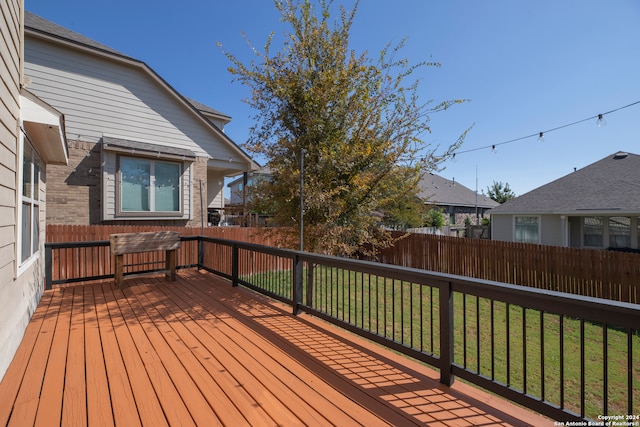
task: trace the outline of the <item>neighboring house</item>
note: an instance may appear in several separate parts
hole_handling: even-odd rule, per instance
[[[145,63],[25,11],[25,75],[30,79],[29,90],[65,114],[67,139],[69,143],[69,165],[51,168],[49,183],[47,221],[53,224],[138,224],[199,226],[209,207],[221,207],[224,203],[224,178],[257,168],[257,164],[222,131],[230,118],[219,112],[182,96]]]
[[[261,181],[271,179],[271,174],[269,169],[263,166],[260,170],[244,174],[238,177],[237,177],[227,184],[230,190],[229,206],[238,207],[250,202],[252,198],[252,188]]]
[[[50,105],[24,89],[23,60],[23,21],[24,0],[5,0],[0,5],[0,98],[0,169],[2,178],[0,182],[0,381],[4,375],[21,341],[28,323],[44,291],[44,263],[45,221],[49,186],[47,174],[52,164],[65,165],[68,160],[67,146],[64,137],[65,124],[63,115]]]
[[[245,173],[237,177],[227,184],[230,193],[229,202],[224,211],[229,220],[238,223],[243,221],[238,221],[238,217],[243,217],[249,215],[248,209],[247,205],[251,202],[254,193],[253,189],[260,181],[271,180],[271,173],[269,167],[264,167],[256,171]],[[264,225],[267,216],[262,215],[251,214],[251,218],[244,222],[249,222],[253,225]]]
[[[492,239],[497,240],[533,243],[566,247],[607,248],[640,248],[639,238],[640,196],[640,156],[635,154],[619,152],[608,156],[592,164],[513,199],[490,211],[492,222]]]
[[[446,225],[454,227],[458,226],[461,228],[465,226],[465,220],[469,219],[470,223],[477,226],[483,218],[488,217],[486,212],[490,209],[500,205],[485,195],[479,194],[459,183],[442,177],[433,173],[427,173],[421,179],[418,185],[420,189],[418,195],[426,204],[440,209],[445,215],[447,219]]]

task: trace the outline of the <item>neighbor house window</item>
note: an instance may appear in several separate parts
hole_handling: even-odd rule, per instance
[[[181,212],[181,181],[182,167],[181,163],[154,160],[142,158],[120,157],[119,169],[120,183],[120,201],[119,214],[124,215],[164,215],[169,214],[174,215]]]
[[[609,217],[609,247],[618,248],[631,248],[631,218],[627,217]]]
[[[604,247],[604,221],[603,217],[583,217],[583,234],[584,246],[589,247]]]
[[[23,264],[34,256],[39,251],[39,210],[40,206],[39,195],[39,187],[40,175],[39,160],[36,153],[33,149],[30,144],[25,141],[23,145],[22,159],[21,184],[20,234],[19,247],[21,264]]]
[[[515,241],[525,243],[532,243],[536,244],[539,243],[539,217],[535,216],[516,216],[515,219]]]

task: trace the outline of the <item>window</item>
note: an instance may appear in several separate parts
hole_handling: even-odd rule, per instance
[[[119,160],[120,193],[118,213],[123,216],[151,215],[156,216],[181,214],[182,210],[181,201],[181,183],[182,167],[180,163],[122,156]]]
[[[627,217],[609,217],[609,247],[618,248],[631,248],[631,218]]]
[[[604,247],[604,222],[603,217],[584,217],[583,222],[583,231],[584,247]]]
[[[535,244],[539,243],[539,217],[535,216],[522,216],[520,217],[515,217],[515,241],[525,243],[533,243]]]
[[[40,206],[39,197],[39,190],[40,174],[39,159],[35,151],[28,142],[23,141],[21,181],[21,195],[20,216],[21,220],[20,227],[20,238],[18,243],[20,254],[20,264],[23,265],[37,254],[39,250],[39,210]]]

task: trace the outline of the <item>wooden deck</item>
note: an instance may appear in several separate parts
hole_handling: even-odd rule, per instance
[[[217,425],[250,426],[286,425],[334,426],[421,425],[439,426],[502,425],[553,425],[550,421],[457,381],[451,389],[437,383],[437,372],[306,315],[291,316],[290,309],[210,274],[193,270],[179,271],[177,283],[160,276],[130,279],[118,290],[109,282],[46,291],[31,321],[21,345],[0,386],[0,425],[20,426],[39,425],[143,426],[184,425],[212,426]]]

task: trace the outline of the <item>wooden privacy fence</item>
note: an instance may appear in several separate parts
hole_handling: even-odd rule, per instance
[[[544,289],[625,302],[640,303],[640,254],[571,248],[419,234],[407,234],[393,246],[381,251],[375,260],[384,263]],[[117,233],[168,230],[180,232],[182,236],[198,236],[202,234],[202,228],[150,226],[86,226],[48,225],[47,230],[47,242],[79,242],[108,240],[110,234]],[[60,254],[59,265],[53,266],[60,271],[77,271],[77,277],[113,274],[109,249],[92,247],[85,250],[92,252],[81,257],[83,248],[66,249]],[[272,230],[262,228],[206,227],[204,236],[259,244],[267,246],[279,246]],[[161,267],[163,253],[132,254],[126,262],[133,265],[128,272],[147,269],[154,263]],[[186,241],[176,255],[178,265],[193,265],[197,263],[197,241]],[[230,265],[230,249],[224,247],[212,248],[206,250],[204,256]],[[265,265],[265,270],[286,268],[278,262],[269,261]]]
[[[114,266],[108,243],[109,235],[117,233],[133,233],[163,231],[177,231],[183,236],[202,236],[202,228],[194,227],[138,226],[109,226],[95,225],[91,226],[71,225],[47,225],[47,243],[68,242],[106,242],[103,246],[91,245],[56,250],[56,256],[52,266],[52,279],[88,277],[104,277],[114,274]],[[260,244],[270,246],[277,246],[277,239],[264,228],[208,227],[204,229],[204,236],[216,238]],[[133,253],[124,255],[125,273],[134,273],[149,270],[164,269],[165,257],[164,251]],[[198,243],[195,239],[183,242],[176,255],[176,263],[180,266],[198,266]],[[230,248],[208,245],[203,254],[209,263],[217,263],[220,269],[231,271],[231,263]],[[264,266],[265,270],[274,268],[274,263]]]
[[[507,283],[550,290],[633,303],[640,303],[640,254],[610,251],[560,247],[497,241],[416,234],[407,234],[392,247],[380,251],[376,260],[385,263]],[[399,232],[396,237],[402,236]]]

